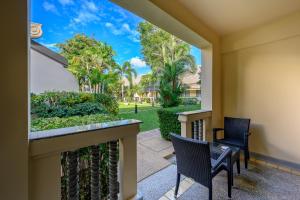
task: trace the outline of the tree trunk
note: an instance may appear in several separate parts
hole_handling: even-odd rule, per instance
[[[101,185],[100,178],[101,171],[100,170],[100,152],[99,145],[95,145],[91,147],[91,185],[91,200],[100,200],[101,198],[100,194],[101,188],[100,190]]]
[[[123,102],[124,100],[124,86],[122,82],[121,89],[121,96]]]
[[[78,151],[73,151],[75,152],[68,152],[68,191],[67,190],[68,195],[68,199],[73,200],[79,200],[79,181],[78,176],[79,178],[78,169]]]
[[[118,198],[119,189],[118,176],[118,167],[117,162],[118,164],[117,147],[117,141],[112,141],[110,142],[109,143],[109,199],[112,200],[117,200]]]

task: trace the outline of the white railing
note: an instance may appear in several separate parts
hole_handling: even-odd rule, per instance
[[[61,178],[62,174],[61,161],[61,154],[64,152],[71,152],[81,148],[108,142],[113,141],[119,141],[118,183],[118,187],[119,191],[118,198],[122,200],[132,199],[136,199],[137,191],[137,135],[139,131],[139,127],[140,121],[132,120],[121,120],[112,122],[96,124],[74,127],[50,130],[48,131],[32,132],[29,137],[30,149],[30,199],[35,200],[57,200],[61,199]]]
[[[211,127],[212,110],[196,110],[196,111],[192,111],[177,113],[179,114],[178,119],[180,121],[181,125],[181,135],[184,137],[202,140],[208,141],[212,140],[209,134]]]

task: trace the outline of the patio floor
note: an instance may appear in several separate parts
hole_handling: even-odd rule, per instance
[[[169,156],[173,153],[173,148],[171,142],[165,140],[161,138],[159,129],[155,129],[148,131],[139,133],[138,135],[137,154],[137,163],[138,163],[137,167],[138,181],[140,181],[149,176],[170,165],[171,163],[166,159],[165,158]]]
[[[242,169],[240,176],[235,173],[234,181],[235,181],[232,193],[232,199],[245,200],[300,200],[300,176],[295,175],[263,165],[251,163],[248,170]],[[167,200],[174,199],[173,195],[176,178],[176,165],[173,164],[138,183],[139,192],[143,195],[144,200]],[[185,200],[208,199],[208,190],[204,187],[190,179],[183,178],[180,185],[181,185],[179,193],[181,195],[176,199]],[[213,199],[218,200],[227,199],[227,182],[226,173],[222,173],[213,178]]]

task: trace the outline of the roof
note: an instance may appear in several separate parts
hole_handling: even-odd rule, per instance
[[[184,84],[190,86],[195,85],[199,85],[200,76],[201,68],[202,67],[198,67],[198,71],[197,69],[196,73],[193,73],[187,72],[183,75],[181,79],[183,85]]]
[[[55,52],[44,46],[33,40],[31,40],[31,48],[40,53],[61,64],[65,67],[69,66],[68,65],[68,62],[66,58],[65,58],[61,55]]]

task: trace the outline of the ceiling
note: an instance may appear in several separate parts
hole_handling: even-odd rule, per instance
[[[197,17],[220,34],[223,35],[231,33],[248,28],[263,24],[273,20],[297,11],[300,10],[300,0],[178,0],[182,5],[188,9]]]

